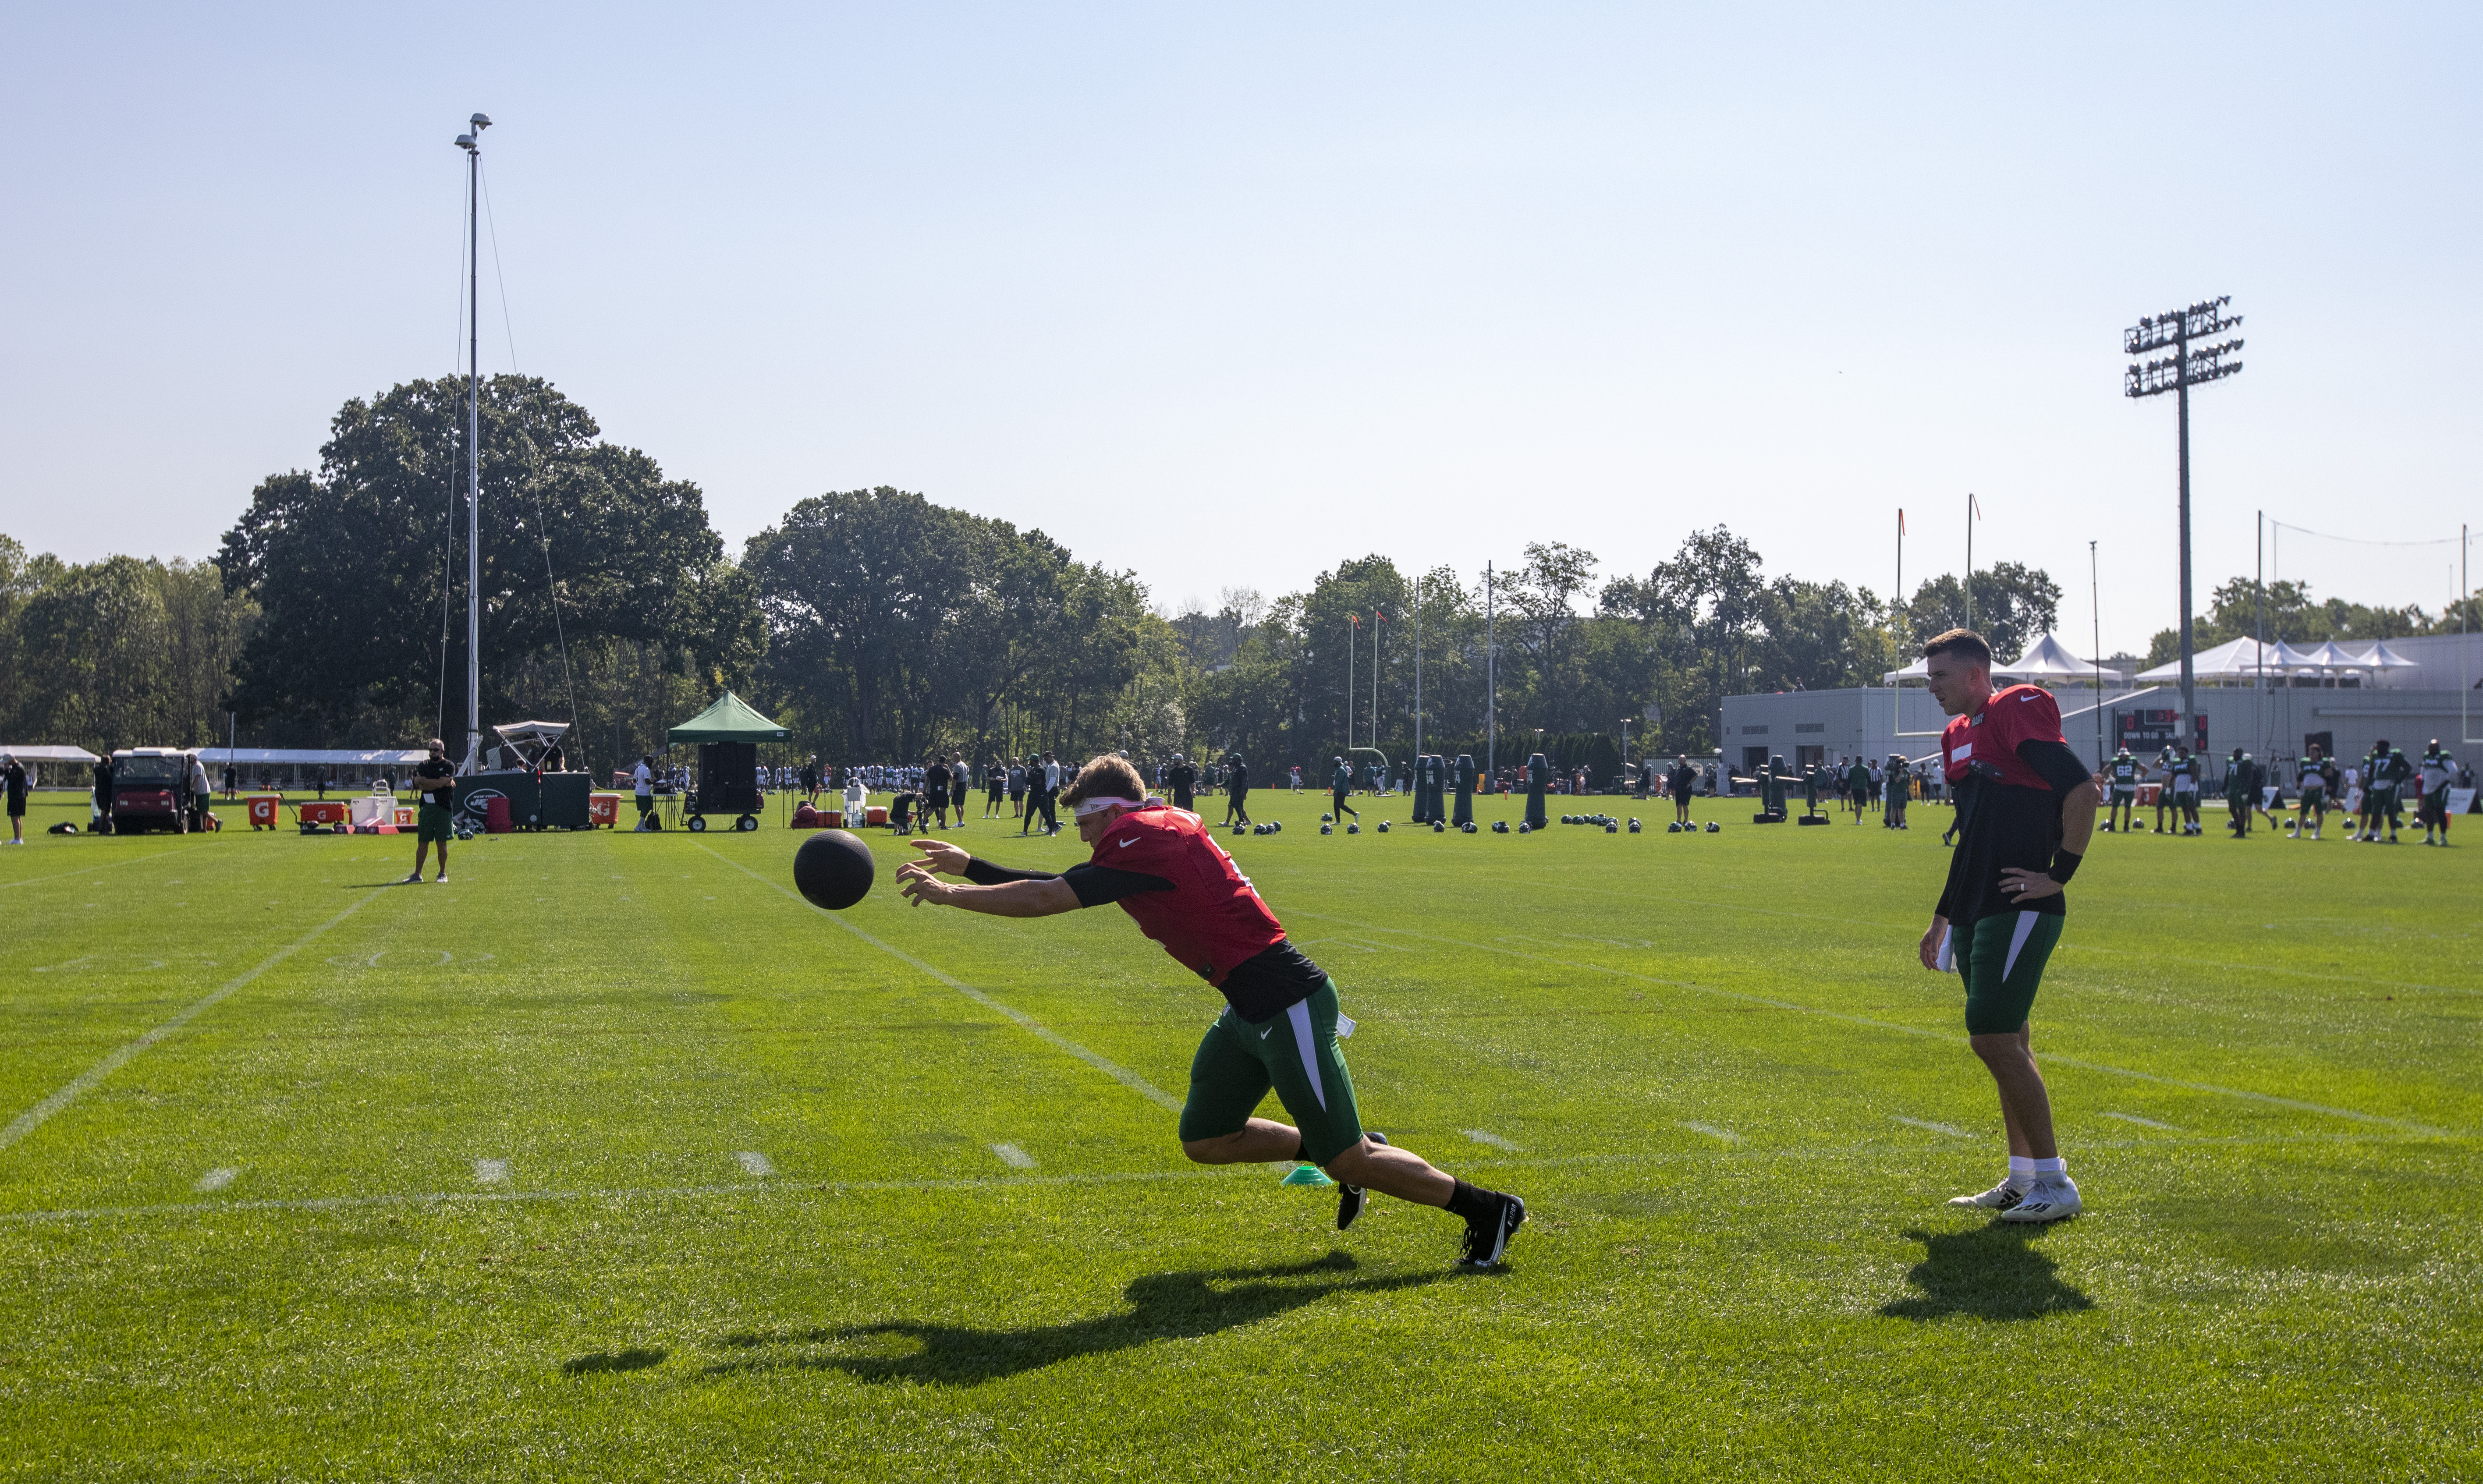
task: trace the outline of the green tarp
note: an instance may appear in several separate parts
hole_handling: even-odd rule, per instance
[[[701,714],[668,730],[668,740],[673,743],[753,742],[783,740],[789,736],[788,730],[748,705],[729,690]]]

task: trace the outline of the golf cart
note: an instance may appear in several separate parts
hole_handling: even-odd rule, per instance
[[[111,824],[115,834],[160,829],[182,835],[188,833],[192,800],[189,785],[190,754],[176,749],[143,748],[119,750],[112,755]]]

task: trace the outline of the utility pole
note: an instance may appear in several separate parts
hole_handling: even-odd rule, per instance
[[[1973,629],[1971,580],[1974,568],[1972,551],[1975,521],[1979,515],[1979,506],[1975,496],[1970,490],[1965,527],[1965,543],[1966,552],[1963,590],[1963,627]]]
[[[2192,351],[2190,341],[2217,334],[2242,324],[2241,316],[2224,316],[2229,295],[2144,319],[2123,332],[2125,356],[2172,346],[2176,354],[2167,358],[2130,365],[2124,373],[2124,395],[2133,399],[2170,392],[2176,394],[2178,457],[2179,654],[2183,718],[2180,727],[2180,745],[2189,745],[2195,723],[2195,688],[2189,432],[2189,387],[2239,373],[2242,361],[2223,358],[2239,351],[2245,342],[2236,339]]]
[[[1487,681],[1486,779],[1496,778],[1496,632],[1494,628],[1493,588],[1493,567],[1487,560],[1485,588],[1486,603],[1486,677]]]
[[[1374,607],[1374,675],[1372,706],[1374,723],[1371,738],[1375,751],[1377,741],[1380,667],[1380,648],[1381,632],[1386,621],[1383,611]]]
[[[1345,708],[1348,725],[1347,751],[1348,766],[1353,750],[1351,724],[1351,712],[1354,702],[1354,657],[1358,640],[1359,621],[1358,614],[1348,614],[1349,628],[1348,649],[1348,676],[1345,699]]]
[[[2103,768],[2105,757],[2105,736],[2102,670],[2100,662],[2099,574],[2098,542],[2090,540],[2091,568],[2091,611],[2093,618],[2093,657],[2091,662],[2095,669],[2096,732],[2097,738],[2097,769]]]
[[[1414,678],[1415,704],[1414,709],[1414,756],[1418,759],[1424,755],[1422,749],[1423,715],[1422,695],[1422,653],[1420,613],[1420,576],[1418,575],[1413,593],[1415,658]]]
[[[468,611],[467,630],[467,742],[460,773],[469,775],[479,770],[481,738],[479,721],[479,368],[478,346],[479,305],[479,137],[492,121],[478,111],[469,118],[469,132],[456,138],[455,145],[467,152],[469,180],[468,306],[469,310],[467,454],[468,471]]]

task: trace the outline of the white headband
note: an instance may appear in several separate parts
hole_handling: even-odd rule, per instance
[[[1074,807],[1074,817],[1082,818],[1111,807],[1135,809],[1143,807],[1141,801],[1123,797],[1091,797],[1078,802]]]

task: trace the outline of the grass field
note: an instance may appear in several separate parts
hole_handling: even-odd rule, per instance
[[[1280,1186],[1274,1167],[1201,1171],[1180,1159],[1170,1107],[1216,998],[1108,909],[1026,924],[902,907],[888,887],[902,845],[880,835],[881,888],[841,916],[789,895],[789,833],[511,835],[456,847],[448,886],[399,888],[410,840],[267,835],[54,839],[0,852],[7,1008],[0,1137],[1,1382],[10,1476],[45,1479],[1587,1478],[1590,1477],[2456,1479],[2481,1474],[2483,820],[2457,849],[2099,835],[2035,1015],[2066,1153],[2090,1212],[2053,1229],[2006,1228],[1942,1206],[1999,1172],[1997,1107],[1962,1039],[1958,987],[1910,959],[1945,862],[1935,808],[1910,830],[1752,828],[1749,804],[1700,804],[1722,835],[1317,835],[1318,798],[1259,793],[1285,834],[1226,842],[1362,1026],[1347,1047],[1367,1123],[1457,1173],[1526,1195],[1534,1215],[1499,1274],[1455,1274],[1454,1219],[1384,1201],[1341,1237],[1330,1193]],[[1009,864],[1068,865],[1082,850],[975,822],[950,835]]]

